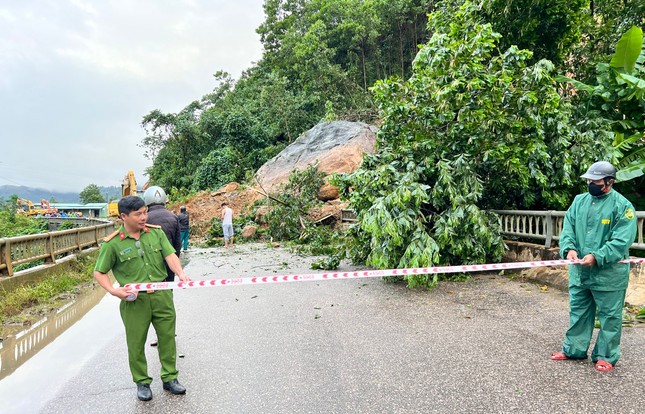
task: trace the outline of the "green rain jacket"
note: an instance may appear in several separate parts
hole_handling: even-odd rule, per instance
[[[597,263],[593,266],[569,265],[569,286],[578,286],[601,291],[616,291],[626,289],[628,284],[630,264],[617,262],[629,258],[629,248],[635,239],[637,223],[636,216],[633,206],[626,198],[613,189],[608,193],[598,197],[592,196],[588,193],[578,195],[566,213],[562,233],[560,237],[560,255],[565,259],[569,250],[575,250],[578,254],[578,258],[582,259],[586,254],[593,254]]]

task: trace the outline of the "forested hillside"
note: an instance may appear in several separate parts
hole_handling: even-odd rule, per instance
[[[423,266],[454,261],[473,262],[499,257],[502,243],[493,220],[485,211],[491,208],[564,209],[584,184],[577,177],[593,160],[607,159],[619,167],[619,189],[643,210],[645,151],[645,77],[642,28],[644,24],[645,3],[639,0],[488,0],[266,0],[264,22],[258,29],[264,48],[263,58],[236,80],[222,72],[216,72],[217,88],[174,114],[151,111],[141,122],[147,133],[141,145],[154,162],[149,172],[152,181],[175,193],[215,188],[229,181],[250,179],[257,168],[300,134],[321,121],[336,119],[357,120],[379,125],[376,154],[367,157],[361,169],[336,181],[362,220],[353,243],[357,260],[367,260],[372,266]]]
[[[427,13],[455,13],[464,0],[267,0],[264,6],[266,19],[258,29],[264,49],[263,58],[236,80],[222,72],[214,73],[218,86],[177,113],[163,113],[154,109],[143,118],[142,124],[148,134],[141,144],[154,163],[149,172],[152,181],[166,188],[186,191],[213,188],[232,180],[242,180],[304,131],[324,119],[341,119],[379,122],[378,108],[370,89],[376,81],[394,77],[409,78],[418,46],[428,41],[435,29],[427,26]],[[524,0],[491,0],[478,7],[475,18],[482,22],[490,22],[494,31],[501,35],[496,47],[503,51],[513,44],[533,52],[529,63],[549,58],[554,65],[553,74],[569,74],[584,82],[594,82],[597,75],[595,64],[606,61],[620,36],[634,24],[641,25],[645,7],[641,1],[614,1],[555,0],[547,2]]]

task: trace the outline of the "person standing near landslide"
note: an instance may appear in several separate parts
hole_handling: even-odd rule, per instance
[[[160,186],[150,186],[144,193],[143,199],[148,209],[148,214],[147,223],[160,226],[168,239],[175,249],[175,253],[179,258],[181,250],[181,242],[178,218],[170,211],[165,208],[168,200],[165,192]],[[168,282],[174,282],[175,278],[175,274],[166,263],[166,268],[167,276],[165,280]],[[150,346],[158,346],[158,340],[154,339],[150,342]]]
[[[119,229],[104,239],[94,271],[94,278],[108,293],[121,299],[120,312],[125,329],[130,371],[133,380],[137,385],[137,397],[144,402],[152,399],[152,392],[150,386],[152,379],[148,374],[145,352],[145,344],[150,324],[154,325],[158,338],[158,349],[161,366],[161,377],[164,389],[174,394],[186,394],[186,388],[177,381],[178,371],[176,367],[176,345],[175,338],[176,316],[173,300],[173,291],[169,290],[132,292],[123,286],[130,283],[162,282],[167,275],[164,263],[168,265],[181,281],[189,281],[171,244],[161,228],[147,223],[147,208],[143,200],[136,196],[125,196],[118,203],[118,210],[123,223]],[[108,274],[111,270],[120,287],[113,287]]]
[[[233,210],[229,207],[227,201],[221,204],[222,209],[221,213],[222,225],[224,237],[225,248],[228,249],[230,246],[233,250],[234,237],[233,224],[232,220],[233,214]]]
[[[606,372],[613,370],[620,356],[620,344],[622,329],[622,311],[630,270],[630,263],[618,263],[629,257],[629,249],[636,236],[636,223],[633,205],[613,188],[617,170],[608,162],[601,161],[593,164],[581,177],[587,180],[588,192],[577,196],[566,213],[560,241],[560,255],[570,260],[578,260],[577,264],[569,266],[570,325],[567,331],[562,350],[551,355],[551,360],[586,359],[595,324],[596,310],[601,327],[591,357],[597,371]]]
[[[175,253],[179,258],[181,250],[181,245],[180,224],[177,216],[170,211],[166,209],[167,197],[165,192],[160,186],[150,186],[144,193],[143,199],[148,209],[148,214],[147,223],[160,226],[170,242],[175,249]],[[171,282],[175,281],[175,273],[166,265],[167,274],[166,281]]]
[[[181,242],[183,246],[183,250],[186,251],[188,250],[189,234],[190,224],[190,220],[185,206],[180,206],[180,213],[178,217],[180,236]]]

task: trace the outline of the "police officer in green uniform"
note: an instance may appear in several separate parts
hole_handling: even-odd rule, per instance
[[[589,192],[578,195],[566,213],[563,229],[560,239],[560,256],[579,262],[569,267],[570,324],[561,352],[556,352],[551,355],[552,360],[585,359],[592,336],[597,310],[600,327],[596,343],[591,356],[597,370],[601,372],[611,372],[619,358],[622,326],[622,309],[629,279],[630,265],[618,262],[629,257],[629,248],[635,239],[636,225],[634,208],[628,200],[612,188],[616,175],[616,169],[608,162],[601,161],[593,164],[582,177],[587,179]]]
[[[104,239],[94,271],[94,276],[97,281],[106,291],[122,300],[120,304],[120,314],[125,327],[129,364],[133,380],[137,385],[137,397],[144,402],[153,398],[150,386],[152,379],[148,374],[145,353],[145,343],[151,322],[158,336],[158,349],[161,366],[161,377],[164,389],[174,394],[183,394],[187,391],[177,380],[175,330],[176,318],[172,290],[130,292],[123,285],[130,283],[148,282],[163,282],[167,275],[165,264],[183,281],[190,281],[184,272],[173,247],[160,227],[147,224],[147,208],[141,198],[134,196],[122,197],[118,204],[119,213],[123,223],[120,229]],[[113,287],[108,274],[111,270],[120,287]]]

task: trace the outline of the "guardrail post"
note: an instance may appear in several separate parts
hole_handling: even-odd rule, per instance
[[[6,244],[4,241],[0,240],[0,264],[5,264],[9,262],[5,259],[5,254]],[[4,276],[8,275],[8,268],[3,267],[0,271],[0,275]]]
[[[50,263],[55,263],[56,259],[55,258],[53,241],[53,237],[51,233],[48,232],[48,236],[45,243],[46,243],[46,249],[48,250],[49,256],[44,259],[44,262],[49,264]]]
[[[3,248],[3,256],[6,263],[6,275],[11,276],[13,275],[13,267],[11,255],[11,243],[9,239],[6,239]]]
[[[552,246],[553,232],[553,227],[552,211],[547,211],[545,216],[546,226],[546,234],[545,247],[549,248]]]

